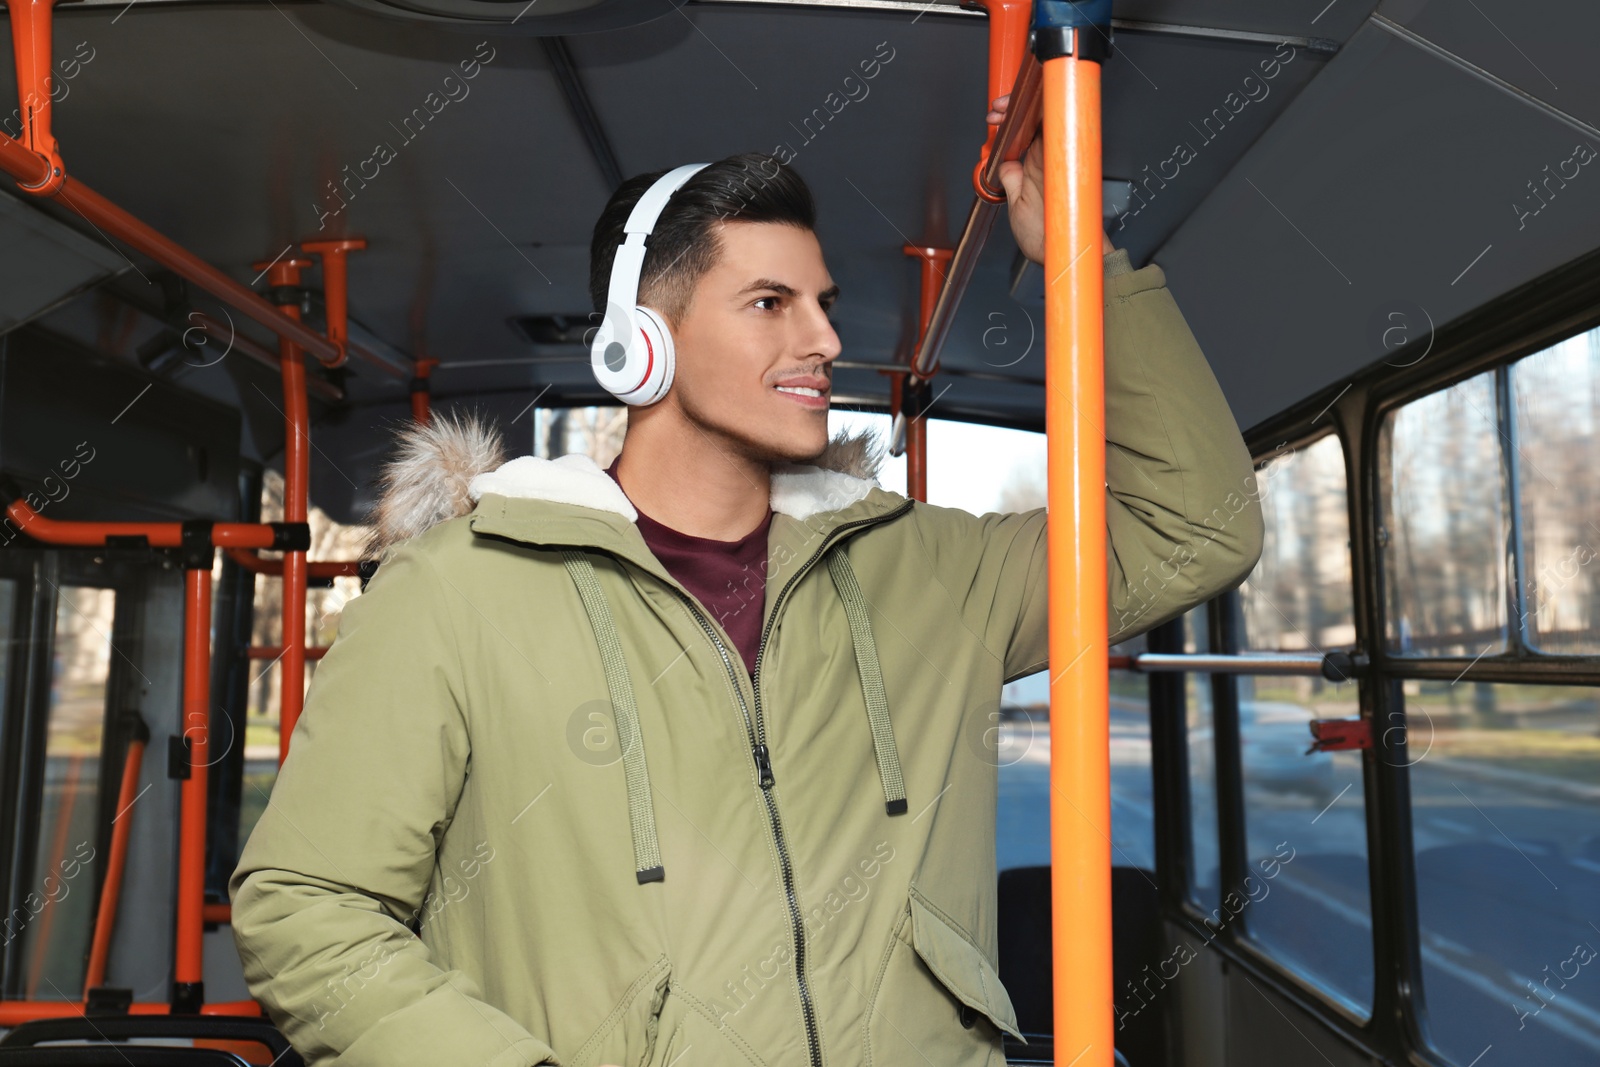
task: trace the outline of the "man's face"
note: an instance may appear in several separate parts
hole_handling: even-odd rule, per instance
[[[715,266],[700,278],[685,316],[673,332],[676,354],[675,380],[663,403],[675,405],[687,421],[731,450],[761,462],[803,462],[816,458],[827,444],[832,363],[842,350],[827,314],[838,292],[829,274],[815,233],[797,227],[772,223],[731,222],[720,224],[721,255]]]

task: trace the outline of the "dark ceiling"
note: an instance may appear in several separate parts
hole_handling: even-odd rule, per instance
[[[1390,301],[1415,301],[1441,324],[1596,245],[1600,179],[1577,178],[1539,218],[1518,219],[1510,206],[1545,164],[1565,159],[1600,119],[1600,75],[1591,59],[1600,10],[1578,3],[1476,0],[1474,4],[1150,0],[1117,4],[1117,53],[1105,68],[1105,176],[1146,180],[1185,143],[1194,154],[1173,179],[1148,185],[1145,206],[1111,231],[1137,264],[1159,262],[1246,427],[1383,356],[1370,327]],[[538,37],[406,22],[328,4],[83,3],[59,8],[55,53],[82,58],[57,110],[56,130],[72,174],[244,282],[294,241],[357,233],[371,242],[351,263],[351,310],[372,335],[400,353],[441,359],[435,393],[511,420],[531,402],[593,402],[598,395],[581,348],[532,345],[509,325],[514,316],[587,313],[588,234],[610,188]],[[972,200],[971,171],[983,133],[987,20],[947,4],[856,7],[659,1],[660,16],[641,24],[562,38],[623,175],[785,143],[819,199],[821,240],[844,296],[835,314],[848,359],[878,364],[904,358],[915,314],[917,272],[902,243],[953,244]],[[1012,382],[953,376],[939,403],[943,415],[1038,426],[1043,416],[1036,279],[1011,290],[1014,247],[1002,224],[987,249],[942,359],[950,370],[1015,376]],[[315,498],[337,516],[356,515],[389,424],[404,415],[405,381],[354,364],[343,406],[317,405]],[[161,306],[160,277],[137,256],[109,286],[129,300],[86,294],[43,317],[47,327],[126,356],[167,327],[126,305]],[[282,445],[274,374],[233,358],[210,367],[171,366],[181,384],[243,408],[247,453],[270,460]],[[807,138],[804,121],[862,60],[889,55],[864,96]],[[839,370],[839,394],[884,402],[888,380],[872,370]],[[334,195],[333,184],[376,159],[378,175]],[[445,81],[471,60],[481,64],[471,81]],[[0,270],[23,273],[21,257],[0,252]],[[93,230],[50,208],[89,238]]]

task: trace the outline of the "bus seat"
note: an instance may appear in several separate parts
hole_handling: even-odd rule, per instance
[[[119,1044],[133,1039],[204,1040],[247,1042],[262,1046],[274,1067],[304,1067],[303,1061],[284,1036],[269,1020],[261,1017],[214,1015],[143,1015],[114,1014],[40,1019],[19,1025],[0,1039],[0,1055],[15,1049],[40,1046],[47,1042],[92,1042],[105,1049],[105,1042],[114,1042],[113,1050],[154,1047]],[[208,1062],[220,1065],[225,1061],[194,1061],[195,1067],[203,1067]],[[0,1058],[0,1065],[12,1062]],[[198,1051],[214,1052],[219,1050],[203,1049]],[[180,1048],[176,1051],[196,1051]]]
[[[213,1049],[101,1043],[92,1045],[58,1045],[38,1047],[21,1046],[0,1048],[0,1067],[249,1067],[245,1060],[232,1053]]]
[[[999,875],[998,906],[999,975],[1013,1002],[1020,1028],[1028,1037],[1030,1047],[1015,1046],[1016,1057],[1008,1046],[1008,1062],[1023,1063],[1038,1056],[1036,1034],[1047,1043],[1053,1030],[1053,986],[1051,948],[1050,867],[1039,866],[1008,869]],[[1153,874],[1138,868],[1116,866],[1112,871],[1114,989],[1119,1005],[1130,995],[1123,992],[1149,964],[1152,968],[1167,956]],[[1167,1034],[1175,1005],[1175,991],[1157,998],[1137,1014],[1137,1022],[1116,1032],[1117,1048],[1137,1067],[1158,1067],[1167,1062]]]

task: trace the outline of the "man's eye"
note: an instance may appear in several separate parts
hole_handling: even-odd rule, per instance
[[[759,298],[753,303],[764,310],[776,310],[776,304],[780,298],[774,296]],[[765,304],[775,305],[771,307],[762,307]]]

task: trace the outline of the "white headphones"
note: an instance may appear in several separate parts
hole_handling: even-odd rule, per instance
[[[675,354],[673,340],[665,320],[655,311],[637,304],[641,272],[646,250],[645,243],[672,195],[706,164],[689,164],[673,169],[654,182],[635,205],[625,225],[625,240],[616,250],[609,285],[605,315],[591,342],[591,367],[600,385],[627,405],[652,405],[666,395],[674,376]]]

